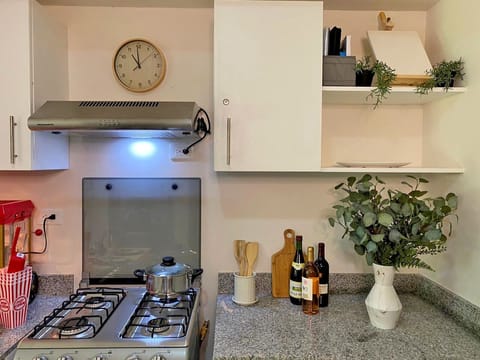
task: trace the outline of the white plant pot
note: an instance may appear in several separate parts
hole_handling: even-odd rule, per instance
[[[394,329],[399,319],[402,308],[402,305],[396,292],[393,286],[393,282],[395,271],[394,266],[385,266],[373,264],[375,283],[368,295],[365,302],[371,324],[376,327],[382,329]]]

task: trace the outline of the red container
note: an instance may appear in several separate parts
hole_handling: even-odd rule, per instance
[[[26,320],[27,314],[32,277],[32,267],[28,265],[25,269],[17,272],[8,273],[6,268],[0,269],[0,325],[6,328],[15,328],[24,324]]]
[[[12,251],[28,252],[30,248],[30,239],[32,223],[32,215],[34,208],[32,201],[28,200],[0,200],[0,268],[6,266],[9,262]],[[12,247],[14,238],[14,233],[17,227],[21,226],[21,232],[18,240],[19,246],[17,247]],[[27,260],[24,256],[23,259],[17,259],[25,261]],[[18,265],[16,269],[20,268]]]

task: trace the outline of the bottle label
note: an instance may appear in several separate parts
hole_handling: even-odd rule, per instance
[[[300,263],[292,262],[292,267],[296,270],[301,270],[303,269],[305,265],[304,263]]]
[[[302,297],[303,299],[312,301],[313,300],[313,296],[314,294],[318,294],[318,289],[319,279],[318,277],[314,277],[308,278],[302,277]]]
[[[319,284],[319,293],[322,294],[328,294],[328,284]]]
[[[302,297],[302,284],[303,283],[291,280],[290,279],[289,294],[292,298],[301,299]]]

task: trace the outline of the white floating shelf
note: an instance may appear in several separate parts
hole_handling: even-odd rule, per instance
[[[140,8],[145,7],[151,7],[160,8],[164,7],[169,8],[213,8],[213,0],[38,0],[39,3],[43,5],[60,6],[89,6],[112,7],[136,7]]]
[[[363,167],[324,167],[319,171],[327,173],[389,173],[412,174],[417,173],[434,174],[436,173],[445,174],[449,173],[454,174],[460,174],[464,173],[464,168],[450,168],[408,167],[397,167],[393,168],[379,167],[373,167],[369,168]]]
[[[466,87],[458,87],[450,88],[447,92],[442,88],[434,88],[428,95],[422,95],[415,92],[415,87],[407,86],[393,86],[391,92],[387,95],[387,99],[383,100],[380,106],[385,105],[421,105],[466,92]],[[345,105],[349,104],[364,105],[372,105],[376,102],[371,98],[366,99],[373,87],[358,87],[336,86],[323,86],[323,104],[338,104]]]
[[[440,0],[388,0],[390,1],[380,0],[324,0],[324,10],[367,10],[400,11],[426,11],[436,4]]]

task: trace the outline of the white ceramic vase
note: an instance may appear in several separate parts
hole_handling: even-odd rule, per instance
[[[375,283],[368,295],[365,302],[371,324],[376,327],[382,329],[394,329],[399,319],[402,308],[402,305],[396,292],[393,286],[393,281],[395,272],[395,268],[392,266],[385,266],[373,264]]]

